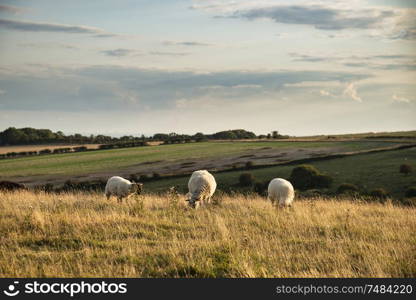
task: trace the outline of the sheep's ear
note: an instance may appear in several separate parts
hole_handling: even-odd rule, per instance
[[[135,184],[135,181],[133,180],[130,182],[133,184]]]

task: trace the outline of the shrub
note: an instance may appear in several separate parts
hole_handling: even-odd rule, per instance
[[[407,175],[412,172],[412,169],[410,165],[408,164],[402,164],[399,169],[400,173],[402,173],[406,175]]]
[[[67,182],[66,180],[62,188],[63,191],[70,191],[75,189],[75,182],[74,184],[71,180],[67,180]]]
[[[67,153],[71,151],[71,148],[57,148],[53,150],[54,155],[55,154],[58,153]]]
[[[53,190],[58,192],[79,191],[92,191],[96,192],[100,191],[100,192],[104,190],[106,183],[104,180],[92,181],[74,182],[70,180],[67,180],[64,184],[62,188]]]
[[[295,188],[301,190],[305,190],[313,188],[329,188],[333,181],[333,179],[331,176],[324,174],[320,173],[314,166],[310,165],[300,165],[292,170],[292,172],[290,176],[289,181],[291,181]]]
[[[387,191],[386,191],[382,188],[379,188],[375,189],[370,192],[370,196],[375,199],[379,200],[383,200],[387,199],[388,195]]]
[[[49,154],[53,152],[49,149],[42,149],[44,150],[40,150],[39,153],[40,154]]]
[[[108,149],[112,149],[116,147],[116,145],[112,144],[103,144],[99,146],[100,151],[101,150]]]
[[[312,177],[312,183],[314,188],[329,188],[333,181],[333,179],[331,176],[322,174],[319,174]]]
[[[258,182],[258,181],[254,183],[254,187],[253,188],[254,192],[255,192],[260,195],[265,195],[266,193],[267,187],[267,183],[262,182]]]
[[[80,152],[87,151],[87,147],[85,146],[78,146],[80,147],[75,147],[72,149],[76,152]]]
[[[254,182],[254,176],[250,173],[242,173],[239,177],[239,184],[242,186],[252,186]]]
[[[414,197],[416,197],[416,187],[411,187],[407,189],[405,193],[405,197],[409,198]]]
[[[314,166],[310,165],[302,165],[293,169],[290,177],[290,181],[292,181],[300,188],[306,189],[312,187],[312,178],[317,175],[320,174],[319,172]]]
[[[247,169],[251,169],[253,166],[253,162],[251,161],[247,161],[245,164],[245,168]]]
[[[322,191],[315,189],[309,189],[309,190],[298,193],[297,196],[301,198],[305,198],[309,199],[312,198],[322,198],[323,195]]]
[[[337,192],[338,194],[349,193],[353,193],[358,192],[359,189],[358,188],[356,185],[347,183],[343,183],[337,188]]]
[[[39,191],[40,190],[46,193],[52,193],[54,190],[54,185],[50,183],[47,183],[39,187]]]

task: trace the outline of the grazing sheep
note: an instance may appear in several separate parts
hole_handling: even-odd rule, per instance
[[[5,191],[25,190],[27,189],[25,186],[25,185],[18,183],[10,181],[0,181],[0,190]]]
[[[122,202],[122,198],[124,197],[128,197],[135,193],[139,194],[142,192],[142,188],[143,184],[139,183],[135,183],[134,181],[130,182],[130,181],[118,176],[114,176],[110,178],[109,178],[106,185],[105,190],[105,194],[108,200],[113,195],[117,197],[118,202]]]
[[[190,207],[196,208],[203,204],[211,202],[211,198],[215,191],[217,185],[215,179],[212,174],[205,170],[199,170],[192,173],[191,177],[189,180],[188,185],[189,193],[187,194]]]
[[[270,199],[274,205],[279,205],[279,207],[291,206],[294,198],[295,193],[292,184],[288,181],[284,179],[280,178],[273,178],[275,179],[271,180],[268,186],[268,199]]]

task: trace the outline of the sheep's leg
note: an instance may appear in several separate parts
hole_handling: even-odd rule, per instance
[[[107,193],[106,196],[107,200],[110,200],[111,194]]]
[[[118,197],[117,199],[118,203],[122,203],[122,197]]]

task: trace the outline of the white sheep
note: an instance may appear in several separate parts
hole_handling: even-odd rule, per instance
[[[135,193],[139,194],[141,193],[143,184],[139,183],[131,182],[130,181],[118,176],[114,176],[110,178],[109,178],[106,185],[105,190],[105,194],[108,200],[109,200],[112,195],[116,196],[118,201],[118,202],[122,202],[122,198],[124,197],[128,197]]]
[[[188,182],[189,193],[187,194],[190,207],[196,208],[207,203],[211,203],[211,198],[215,191],[217,185],[215,179],[212,174],[205,170],[200,170],[193,172]]]
[[[291,206],[295,195],[294,189],[292,185],[289,181],[286,180],[281,178],[273,178],[275,179],[271,180],[268,186],[268,199],[270,199],[273,204],[278,205],[279,205],[279,207]]]

